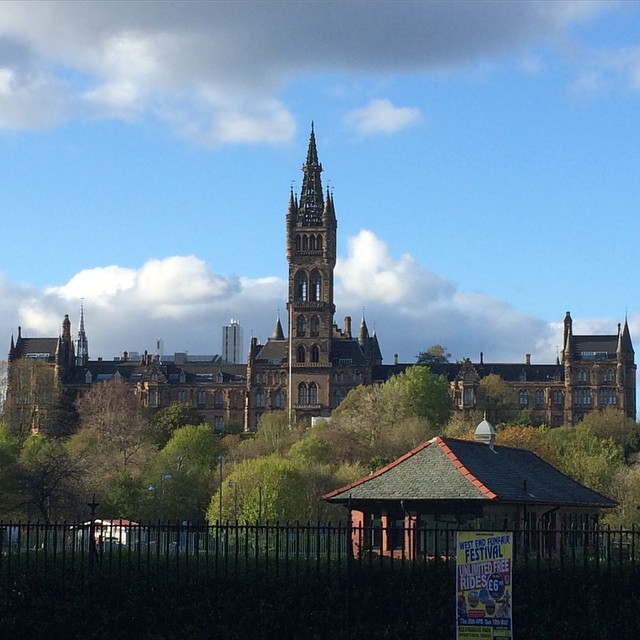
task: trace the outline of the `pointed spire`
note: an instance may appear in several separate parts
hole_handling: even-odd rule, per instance
[[[361,322],[358,335],[358,343],[363,347],[365,346],[366,342],[369,338],[369,333],[367,325],[363,315]]]
[[[279,314],[278,313],[276,324],[273,333],[271,337],[272,340],[285,340],[284,334]]]
[[[83,299],[81,302],[79,328],[76,341],[76,353],[75,362],[76,366],[85,366],[87,363],[89,358],[88,353],[88,342],[85,330],[84,319],[84,310]]]
[[[625,353],[630,354],[634,353],[632,342],[630,337],[630,333],[626,315],[623,328],[621,333],[619,325],[619,337],[617,351],[618,354],[621,355]]]
[[[313,123],[312,123],[306,164],[302,167],[304,175],[300,200],[300,212],[303,217],[303,224],[306,226],[321,226],[324,208],[323,193],[320,175],[322,171],[322,166],[318,160]]]

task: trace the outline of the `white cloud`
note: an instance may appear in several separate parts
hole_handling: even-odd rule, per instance
[[[381,133],[388,134],[394,133],[402,129],[416,125],[421,121],[422,116],[419,108],[411,107],[396,107],[387,99],[375,99],[364,107],[352,111],[346,117],[347,123],[355,128],[357,132],[363,135],[369,135]]]
[[[110,358],[124,351],[154,351],[156,338],[163,338],[166,352],[213,353],[221,352],[221,328],[232,318],[239,318],[248,344],[252,335],[264,342],[272,333],[278,313],[286,327],[286,281],[275,277],[254,279],[216,274],[201,260],[193,256],[174,256],[150,261],[135,269],[112,266],[82,271],[62,285],[41,291],[12,284],[0,275],[0,340],[4,335],[8,349],[11,334],[21,325],[25,337],[58,336],[64,313],[69,314],[76,332],[81,298],[84,298],[85,317],[91,356]],[[467,357],[477,360],[482,350],[486,362],[524,362],[524,353],[532,353],[532,362],[554,362],[562,337],[562,322],[550,323],[515,310],[507,303],[484,293],[460,291],[453,282],[424,268],[415,257],[407,254],[393,258],[386,243],[365,229],[349,240],[349,253],[336,264],[336,320],[351,314],[357,327],[363,308],[369,328],[377,333],[386,362],[391,362],[396,352],[404,362],[412,362],[418,352],[435,343],[446,345],[456,359]],[[617,320],[574,318],[575,333],[615,333]],[[632,336],[640,333],[640,314],[629,317]]]
[[[415,73],[458,68],[513,53],[522,54],[531,45],[562,40],[576,21],[584,21],[609,7],[606,3],[562,2],[462,2],[382,1],[373,3],[304,1],[284,2],[110,2],[19,2],[4,3],[0,22],[0,126],[29,128],[53,125],[73,115],[130,119],[152,117],[167,121],[181,133],[210,145],[253,141],[268,142],[284,140],[293,134],[292,115],[279,94],[299,77],[322,74],[383,76],[392,73]],[[414,123],[417,112],[381,103],[367,112],[366,126],[387,132]]]

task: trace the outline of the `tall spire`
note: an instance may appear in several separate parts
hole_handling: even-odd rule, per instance
[[[76,341],[76,353],[75,362],[76,366],[85,366],[87,363],[89,358],[88,353],[88,342],[85,330],[84,321],[84,308],[83,301],[81,301],[80,315],[79,328]]]
[[[273,333],[271,337],[272,340],[283,340],[285,339],[279,313],[278,312],[277,321]]]
[[[302,168],[304,174],[300,202],[300,211],[303,217],[303,226],[321,226],[324,207],[323,193],[320,175],[322,171],[322,166],[318,160],[313,121],[312,124],[306,163]]]

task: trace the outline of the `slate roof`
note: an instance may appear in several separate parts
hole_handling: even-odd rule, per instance
[[[27,356],[27,354],[39,354],[48,353],[49,355],[47,362],[55,362],[55,356],[58,346],[58,338],[21,338],[18,339],[13,356],[14,359],[23,358]]]
[[[396,501],[484,501],[488,502],[609,508],[616,506],[612,500],[580,484],[562,473],[530,451],[496,445],[492,450],[487,444],[449,438],[435,437],[369,476],[325,495],[324,499],[334,503]]]

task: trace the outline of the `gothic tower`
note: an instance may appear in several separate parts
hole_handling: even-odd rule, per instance
[[[333,297],[333,278],[336,261],[336,234],[337,226],[332,197],[329,192],[323,193],[321,181],[322,166],[318,160],[314,130],[312,125],[306,162],[303,166],[303,182],[299,201],[291,190],[286,223],[286,252],[289,269],[287,310],[288,314],[293,376],[293,399],[295,404],[314,405],[329,405],[327,368],[331,366],[331,348],[335,307]],[[316,377],[324,367],[324,384]]]

